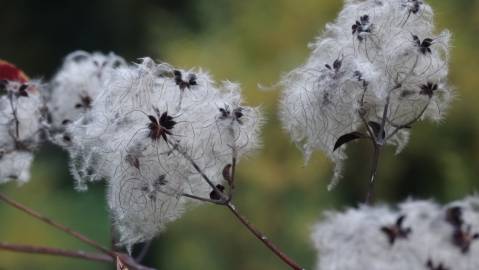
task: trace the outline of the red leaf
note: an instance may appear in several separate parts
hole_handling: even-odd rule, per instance
[[[23,71],[19,69],[14,65],[8,62],[1,60],[0,61],[0,80],[15,81],[19,81],[17,82],[23,83],[27,82],[29,79]]]

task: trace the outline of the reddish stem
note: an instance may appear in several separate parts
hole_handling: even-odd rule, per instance
[[[137,263],[130,256],[112,251],[105,248],[95,241],[85,236],[80,233],[73,230],[46,217],[27,207],[11,199],[0,193],[0,200],[13,207],[21,211],[26,213],[34,218],[42,221],[51,226],[63,231],[68,234],[74,237],[83,242],[88,244],[109,256],[111,258],[110,262],[118,260],[118,258],[131,269],[144,270],[155,270],[154,268],[150,268]],[[48,249],[38,249],[30,248],[29,253],[47,254]],[[56,253],[51,255],[65,256],[71,257],[61,252]],[[22,252],[19,250],[14,250],[12,247],[8,250]],[[80,250],[76,254],[82,253]],[[57,252],[62,250],[56,249]],[[22,246],[17,245],[18,248]],[[63,252],[69,252],[64,250],[63,250]]]
[[[235,216],[252,234],[272,251],[276,255],[285,263],[295,270],[305,270],[303,268],[287,255],[283,252],[271,241],[260,231],[243,216],[239,213],[234,205],[230,203],[226,204],[228,208]]]
[[[91,261],[108,262],[112,264],[113,260],[110,256],[102,254],[80,251],[73,251],[56,248],[41,246],[25,245],[15,244],[0,242],[0,249],[13,252],[17,252],[34,254],[38,254],[58,256],[74,258],[82,259]]]
[[[68,234],[87,244],[108,255],[113,258],[116,258],[116,254],[102,246],[95,241],[85,236],[80,233],[73,230],[48,218],[29,208],[11,199],[0,193],[0,200],[17,209],[27,214]]]

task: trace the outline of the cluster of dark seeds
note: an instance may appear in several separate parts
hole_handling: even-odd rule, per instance
[[[166,112],[161,113],[157,110],[155,110],[157,115],[156,117],[152,115],[148,115],[150,122],[148,125],[149,131],[148,137],[155,141],[160,139],[161,137],[166,142],[168,141],[167,137],[168,135],[172,135],[171,131],[173,128],[177,123],[178,122],[174,121],[172,116],[168,115],[168,113]]]
[[[433,41],[434,40],[430,38],[426,38],[421,41],[418,36],[414,35],[412,35],[414,44],[419,50],[422,54],[432,53],[430,46],[432,45]]]
[[[231,118],[235,121],[236,121],[240,124],[242,124],[242,120],[241,119],[243,116],[243,108],[241,107],[236,108],[232,110],[231,111],[230,107],[227,105],[226,104],[224,108],[219,108],[220,114],[220,119],[222,120],[226,119]]]
[[[369,15],[364,15],[360,17],[360,19],[355,22],[356,23],[352,25],[352,34],[354,35],[356,34],[359,41],[363,41],[364,40],[363,36],[359,35],[362,33],[371,33],[371,28],[370,19]]]
[[[404,228],[403,225],[404,221],[406,217],[405,215],[401,215],[396,221],[395,224],[381,227],[381,231],[386,235],[390,244],[393,245],[397,239],[408,239],[409,235],[413,232],[411,228]]]
[[[422,85],[421,84],[421,89],[420,93],[421,95],[425,95],[431,98],[438,89],[438,85],[430,82],[426,83],[428,84]]]
[[[183,79],[183,75],[180,70],[175,70],[173,71],[175,82],[183,92],[186,88],[191,89],[191,87],[197,85],[197,78],[195,74],[189,74],[185,80]]]
[[[461,207],[452,207],[447,210],[446,217],[446,221],[453,226],[452,243],[461,250],[462,253],[465,254],[469,252],[471,244],[475,241],[479,239],[479,233],[472,233],[472,226],[465,223],[463,219],[463,215]]]

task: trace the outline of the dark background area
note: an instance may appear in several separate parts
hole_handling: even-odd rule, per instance
[[[16,64],[32,77],[48,80],[60,66],[64,56],[77,49],[107,52],[112,51],[131,61],[147,56],[183,67],[202,67],[210,71],[217,80],[231,80],[241,82],[249,104],[262,106],[268,121],[263,131],[264,148],[241,162],[238,169],[237,205],[251,220],[290,255],[309,269],[317,259],[309,238],[312,225],[319,219],[323,211],[354,206],[364,199],[371,152],[368,145],[355,144],[347,150],[350,156],[344,178],[336,190],[327,193],[326,187],[331,175],[331,163],[320,153],[315,154],[309,164],[304,166],[302,156],[283,131],[277,117],[278,91],[260,91],[258,85],[270,86],[276,83],[281,75],[304,62],[309,53],[307,45],[322,29],[325,23],[334,19],[342,4],[336,0],[246,0],[242,1],[224,0],[150,1],[144,0],[52,1],[0,0],[0,58]],[[432,198],[442,203],[475,193],[479,184],[479,69],[479,0],[429,1],[436,11],[438,29],[449,28],[454,35],[450,76],[451,82],[457,89],[457,97],[446,119],[440,125],[424,122],[414,127],[410,144],[402,154],[395,156],[392,147],[381,158],[376,194],[379,201],[393,203],[409,198]],[[284,265],[246,231],[224,208],[205,204],[190,211],[155,240],[146,263],[164,270],[209,269],[287,269]],[[107,245],[110,243],[109,220],[104,197],[105,188],[103,183],[92,185],[87,193],[75,192],[68,171],[67,155],[58,148],[46,144],[36,156],[31,181],[20,187],[13,183],[2,185],[0,191],[65,224]],[[90,248],[0,203],[0,241],[86,250]],[[112,269],[109,265],[55,257],[0,252],[0,269]]]

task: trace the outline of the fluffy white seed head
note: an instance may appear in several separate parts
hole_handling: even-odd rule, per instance
[[[334,23],[327,24],[325,30],[311,46],[313,52],[305,64],[292,71],[283,78],[284,91],[282,96],[280,115],[284,126],[296,143],[300,145],[307,161],[313,151],[320,150],[327,154],[337,165],[331,188],[335,184],[340,175],[341,160],[345,160],[344,146],[335,149],[338,139],[347,134],[358,131],[370,137],[366,130],[369,123],[371,134],[375,130],[370,125],[375,125],[379,128],[384,120],[385,143],[396,145],[400,151],[407,143],[409,126],[420,120],[427,119],[437,121],[442,119],[453,96],[452,92],[447,83],[450,32],[444,31],[438,34],[434,30],[432,7],[419,0],[350,0],[345,2],[343,9]],[[382,117],[387,103],[386,118]]]
[[[39,82],[33,81],[23,83],[16,81],[2,81],[0,87],[0,183],[15,180],[20,183],[24,183],[28,181],[30,177],[30,168],[33,158],[33,152],[40,141],[42,128],[44,127],[44,103],[39,93],[41,86]]]
[[[479,197],[475,196],[442,207],[431,201],[416,201],[410,200],[403,203],[396,209],[385,206],[379,206],[375,207],[363,206],[357,209],[348,209],[342,212],[328,212],[314,228],[312,239],[319,255],[316,269],[321,270],[402,270],[406,269],[417,270],[427,269],[431,270],[444,269],[464,270],[479,269],[479,203]]]
[[[67,126],[78,119],[90,109],[94,100],[109,80],[111,71],[119,67],[126,65],[125,61],[120,57],[112,53],[107,55],[100,53],[90,53],[82,51],[77,51],[70,54],[66,57],[62,66],[50,83],[51,90],[48,105],[51,116],[51,131],[54,136],[54,141],[63,145],[61,138]]]
[[[142,62],[134,66],[121,67],[112,72],[110,81],[96,98],[89,112],[68,127],[70,150],[72,157],[72,171],[76,177],[79,189],[84,189],[88,181],[107,179],[109,186],[108,201],[121,237],[120,244],[130,246],[135,243],[150,239],[165,228],[166,224],[180,217],[190,199],[184,198],[183,193],[210,199],[212,190],[197,169],[201,170],[215,185],[225,183],[222,174],[224,167],[232,162],[232,156],[239,158],[259,147],[259,130],[262,120],[259,109],[243,106],[239,85],[229,82],[216,85],[207,73],[200,70],[188,70],[176,69],[166,64],[158,64],[146,57]]]

